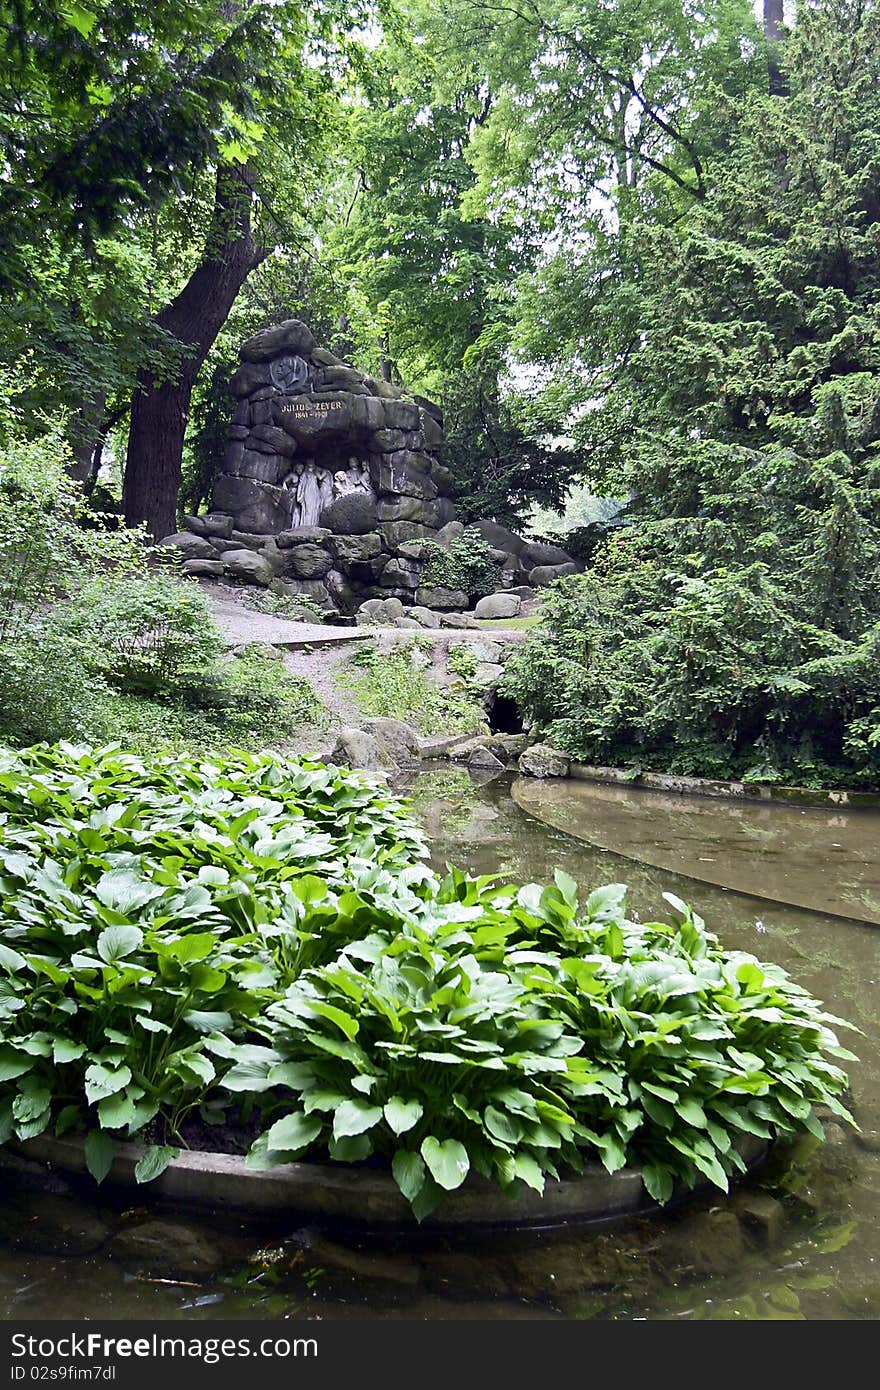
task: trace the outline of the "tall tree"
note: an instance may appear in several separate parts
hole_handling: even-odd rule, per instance
[[[193,386],[247,276],[270,252],[268,241],[261,245],[255,238],[252,225],[253,177],[248,165],[234,164],[218,168],[212,219],[201,258],[182,290],[155,318],[158,328],[184,347],[184,354],[170,377],[156,383],[147,372],[140,376],[132,403],[123,495],[125,518],[130,526],[145,522],[158,540],[175,530],[184,441]]]

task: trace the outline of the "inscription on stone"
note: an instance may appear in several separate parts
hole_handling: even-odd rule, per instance
[[[281,405],[280,409],[282,413],[305,417],[318,414],[340,410],[344,408],[342,402],[335,401],[331,402],[314,402],[299,400]]]

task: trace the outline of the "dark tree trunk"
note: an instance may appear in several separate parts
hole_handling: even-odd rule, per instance
[[[786,91],[786,84],[779,65],[779,48],[784,38],[784,21],[783,0],[763,0],[763,24],[765,37],[768,42],[769,56],[769,88],[771,95],[784,95]]]
[[[175,530],[183,445],[193,385],[247,275],[266,257],[269,248],[258,248],[251,231],[252,182],[248,168],[229,165],[218,170],[213,213],[201,261],[180,293],[156,317],[157,324],[187,348],[187,354],[170,381],[157,384],[150,376],[141,377],[133,397],[123,492],[125,519],[128,525],[144,524],[157,541]]]
[[[105,415],[106,394],[98,392],[83,401],[73,418],[71,436],[73,462],[68,469],[70,476],[88,491],[95,481],[95,457],[97,449],[100,459],[100,450],[103,440],[102,431]]]
[[[379,364],[380,368],[380,376],[383,381],[391,384],[393,377],[393,363],[389,356],[389,340],[387,334],[381,336],[379,340],[380,356]]]

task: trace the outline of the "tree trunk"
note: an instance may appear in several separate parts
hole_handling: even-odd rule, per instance
[[[780,69],[778,57],[779,48],[784,38],[784,19],[783,0],[763,0],[763,24],[765,37],[768,43],[769,79],[770,95],[784,95],[786,91],[786,84]]]
[[[256,246],[251,229],[252,179],[247,166],[224,166],[218,170],[213,212],[201,261],[180,293],[156,317],[157,324],[187,349],[187,354],[170,381],[158,383],[148,376],[141,377],[133,397],[123,492],[125,519],[128,526],[144,523],[156,541],[176,530],[177,497],[181,478],[182,452],[193,385],[247,275],[265,258],[269,249]]]
[[[87,490],[93,485],[95,474],[95,454],[102,441],[102,430],[105,414],[106,394],[100,391],[83,400],[72,420],[71,441],[73,461],[68,470],[70,476]]]

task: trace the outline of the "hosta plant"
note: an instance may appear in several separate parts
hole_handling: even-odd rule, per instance
[[[261,1167],[301,1160],[385,1163],[420,1220],[474,1172],[506,1189],[564,1178],[599,1160],[609,1171],[640,1164],[649,1194],[666,1202],[676,1185],[706,1178],[723,1189],[743,1164],[736,1142],[742,1134],[771,1139],[807,1129],[821,1133],[819,1105],[847,1118],[837,1021],[778,967],[724,948],[685,904],[667,894],[670,921],[639,924],[628,919],[623,885],[600,887],[579,906],[574,880],[559,872],[552,885],[509,885],[451,870],[442,879],[426,865],[423,836],[402,803],[364,775],[266,754],[213,761],[166,757],[143,761],[113,749],[62,746],[0,754],[0,1139],[84,1131],[88,1164],[98,1179],[108,1171],[116,1139],[136,1137],[147,1143],[137,1175],[154,1177],[192,1134],[192,1117],[257,1134],[247,1161]]]

